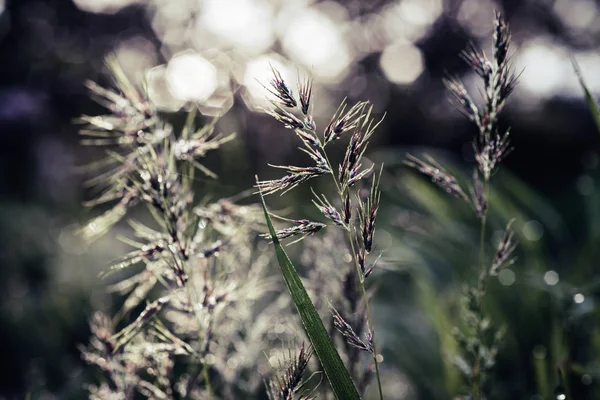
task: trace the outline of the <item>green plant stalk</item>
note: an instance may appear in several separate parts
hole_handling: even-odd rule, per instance
[[[346,229],[348,240],[350,244],[353,261],[354,265],[355,265],[363,299],[365,306],[368,326],[371,333],[373,349],[373,360],[375,367],[376,377],[380,399],[383,400],[383,394],[379,370],[377,358],[377,347],[370,309],[370,308],[362,274],[358,261],[356,257],[356,253],[350,229]],[[344,203],[343,193],[337,180],[329,159],[323,145],[321,145],[321,149],[327,163],[329,171],[336,186],[341,203]]]
[[[546,360],[545,358],[537,358],[534,353],[532,363],[534,367],[535,379],[536,384],[538,392],[542,397],[544,399],[550,399],[552,394],[550,389],[551,385],[548,379],[548,370]]]
[[[206,384],[207,396],[208,400],[212,400],[212,392],[210,380],[208,372],[208,367],[205,361],[203,364],[202,373]]]
[[[296,270],[280,243],[268,212],[266,206],[262,192],[259,191],[261,201],[266,221],[276,253],[277,259],[285,282],[313,347],[320,361],[327,378],[337,399],[342,400],[360,400],[360,396],[349,373],[335,348],[329,335]]]
[[[485,263],[485,235],[488,209],[487,208],[481,218],[479,252],[479,261],[481,270],[478,285],[478,298],[477,300],[478,316],[476,335],[480,344],[482,340],[481,333],[481,328],[483,301],[486,289],[487,271],[487,267]],[[473,400],[480,400],[481,396],[481,374],[480,349],[478,346],[475,356],[471,386],[472,386],[472,394]],[[489,206],[489,179],[484,179],[484,188],[485,198]]]

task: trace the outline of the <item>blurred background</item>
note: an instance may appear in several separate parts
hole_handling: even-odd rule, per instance
[[[74,120],[82,114],[95,115],[103,110],[91,100],[84,85],[87,79],[111,85],[103,59],[112,52],[131,79],[146,86],[151,100],[164,111],[179,113],[195,103],[207,119],[219,116],[219,130],[238,133],[238,139],[208,162],[222,177],[214,192],[231,195],[251,187],[254,175],[277,176],[265,164],[296,163],[297,145],[293,135],[260,111],[272,63],[294,84],[297,74],[313,73],[316,125],[324,127],[342,99],[371,101],[378,116],[387,113],[370,149],[370,159],[387,164],[379,239],[386,258],[385,271],[378,274],[376,307],[384,344],[384,360],[399,369],[405,378],[398,386],[399,398],[446,399],[456,392],[457,378],[446,361],[453,348],[450,330],[456,322],[456,300],[462,283],[475,279],[477,222],[468,210],[401,166],[407,152],[419,154],[427,149],[459,176],[469,176],[473,167],[472,138],[476,131],[450,104],[441,79],[448,74],[460,76],[469,88],[475,88],[475,80],[458,55],[471,41],[490,53],[494,9],[504,12],[512,30],[515,68],[522,77],[503,114],[502,124],[511,127],[514,150],[494,180],[492,227],[500,231],[510,217],[518,217],[514,226],[520,243],[519,261],[490,286],[490,313],[509,330],[497,366],[493,399],[547,399],[560,394],[557,367],[565,368],[572,391],[578,399],[598,399],[600,374],[599,278],[600,192],[597,187],[600,139],[586,105],[569,57],[576,57],[592,93],[600,94],[600,0],[339,0],[0,0],[0,363],[0,398],[85,398],[84,384],[90,376],[76,346],[89,340],[88,317],[110,301],[96,275],[127,248],[111,235],[88,246],[73,234],[74,228],[93,214],[80,205],[86,196],[79,168],[96,155],[80,145]],[[301,213],[306,201],[290,195],[272,200],[278,206],[296,204]]]

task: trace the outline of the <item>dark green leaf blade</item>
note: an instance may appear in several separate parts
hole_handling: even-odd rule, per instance
[[[579,67],[574,57],[572,61],[575,72],[577,75],[579,82],[582,87],[584,91],[585,97],[586,102],[591,113],[594,119],[598,132],[600,134],[600,111],[596,102],[592,96],[585,83],[583,76]]]
[[[349,374],[331,340],[326,329],[323,324],[318,313],[311,300],[296,270],[280,243],[267,210],[262,193],[260,193],[261,200],[266,220],[283,276],[294,303],[301,317],[304,327],[337,399],[344,400],[360,399],[358,392]]]

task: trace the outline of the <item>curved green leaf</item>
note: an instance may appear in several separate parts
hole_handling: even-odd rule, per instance
[[[302,320],[304,327],[337,399],[344,400],[350,400],[361,399],[349,373],[344,365],[327,332],[314,305],[311,300],[295,268],[280,244],[265,204],[263,194],[259,192],[266,220],[281,270],[286,284]]]
[[[597,104],[587,86],[585,83],[581,70],[576,62],[575,58],[572,58],[573,67],[578,78],[580,84],[584,92],[586,102],[591,113],[599,133],[600,133],[600,111]]]

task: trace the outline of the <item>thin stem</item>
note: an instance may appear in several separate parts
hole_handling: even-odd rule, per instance
[[[481,325],[483,304],[482,304],[486,289],[487,271],[487,267],[485,261],[485,235],[487,216],[487,208],[481,218],[479,256],[480,254],[480,275],[478,283],[477,304],[478,322],[477,320],[476,335],[477,338],[480,344],[482,339],[481,334]],[[473,367],[472,384],[472,394],[473,400],[480,400],[481,369],[480,362],[480,345],[479,343]],[[489,206],[489,180],[485,179],[484,182],[484,188],[485,198]]]
[[[351,229],[348,227],[346,230],[351,249],[353,261],[356,268],[358,280],[366,310],[368,326],[371,334],[373,350],[373,361],[375,365],[376,378],[377,380],[380,400],[384,400],[377,358],[377,348],[369,304],[364,282],[364,278],[357,258]],[[344,203],[343,192],[333,169],[330,161],[325,150],[324,145],[321,144],[321,149],[331,175],[338,192],[342,204]],[[345,190],[351,190],[348,186]]]
[[[324,157],[326,161],[328,168],[333,180],[339,195],[343,203],[343,197],[342,199],[343,194],[340,185],[337,180],[336,176],[331,163],[326,152],[323,144],[321,144],[321,150]]]
[[[348,238],[350,242],[354,263],[356,267],[357,271],[357,275],[362,294],[366,309],[367,319],[369,330],[370,330],[373,348],[373,360],[375,367],[376,376],[377,380],[380,399],[383,400],[383,394],[377,358],[377,348],[374,329],[373,327],[369,304],[367,295],[364,283],[364,278],[356,257],[356,253],[350,231],[348,229]]]
[[[198,309],[195,305],[200,303],[200,297],[198,293],[197,289],[195,285],[186,284],[187,292],[192,308],[192,310],[196,318],[198,325],[199,343],[200,343],[207,338],[200,338],[200,333],[202,326],[202,319]],[[208,372],[208,366],[206,362],[206,354],[202,354],[200,362],[202,362],[202,373],[205,383],[207,394],[208,400],[212,400],[212,395],[211,384]],[[190,269],[190,281],[193,280],[193,269]]]
[[[204,363],[203,361],[203,367],[202,372],[204,379],[206,387],[208,400],[212,400],[212,392],[210,380],[208,372],[208,366],[205,361]]]

